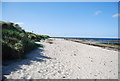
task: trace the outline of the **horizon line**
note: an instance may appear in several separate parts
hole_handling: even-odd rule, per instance
[[[72,38],[115,38],[119,39],[120,37],[78,37],[70,36],[72,37],[68,36],[50,36],[51,38],[54,37],[52,38],[56,37],[61,38],[65,37]]]

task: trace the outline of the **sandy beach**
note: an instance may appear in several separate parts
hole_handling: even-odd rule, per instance
[[[8,79],[118,79],[118,53],[117,51],[109,50],[94,46],[87,45],[71,41],[62,39],[57,39],[53,38],[45,41],[39,42],[37,42],[44,45],[44,48],[38,48],[27,54],[27,58],[23,60],[18,60],[15,62],[5,66],[3,66],[3,72],[4,76]]]

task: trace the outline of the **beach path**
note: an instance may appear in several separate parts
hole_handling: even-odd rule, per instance
[[[71,41],[62,39],[60,39],[53,38],[39,43],[44,45],[44,48],[38,48],[33,51],[29,54],[27,54],[27,58],[23,60],[17,61],[8,65],[4,66],[3,67],[3,74],[9,79],[118,79],[118,53],[117,51],[109,50],[94,46],[87,45]]]

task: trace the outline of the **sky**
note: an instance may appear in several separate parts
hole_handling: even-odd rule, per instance
[[[0,0],[3,2],[119,2],[119,0]]]
[[[87,37],[106,38],[114,38],[118,37],[118,18],[120,15],[118,12],[118,3],[116,2],[3,2],[2,5],[2,21],[10,21],[19,24],[24,30],[32,32],[31,31],[38,34],[48,35],[52,37]]]

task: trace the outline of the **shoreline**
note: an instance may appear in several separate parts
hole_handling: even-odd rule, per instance
[[[91,38],[87,37],[89,38],[85,37],[87,38],[83,37],[84,38],[80,37],[50,37],[52,38],[56,38],[69,39],[76,39],[80,40],[78,39],[83,40],[97,40],[110,41],[120,41],[120,38]]]
[[[119,46],[113,46],[103,45],[99,45],[95,43],[90,42],[82,41],[84,40],[88,40],[89,41],[89,39],[81,39],[83,40],[79,39],[73,39],[61,38],[56,38],[58,39],[62,39],[69,40],[75,42],[84,44],[94,46],[100,47],[105,49],[117,51],[120,51],[120,50]],[[95,39],[90,39],[90,40],[94,40]],[[99,43],[102,44],[104,43]],[[116,40],[115,39],[115,41],[116,41]]]

